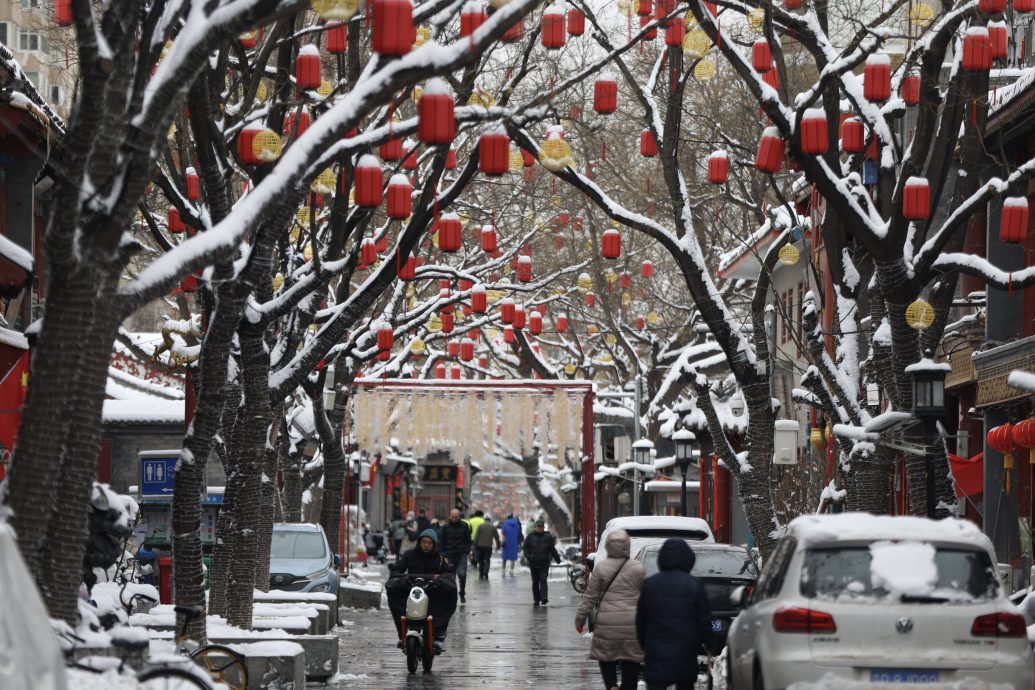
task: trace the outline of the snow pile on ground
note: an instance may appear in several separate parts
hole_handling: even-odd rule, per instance
[[[358,590],[369,592],[381,592],[382,588],[381,584],[377,582],[351,581],[343,581],[340,582],[340,587],[347,589]]]
[[[72,668],[68,670],[67,675],[69,683],[68,687],[72,690],[144,690],[144,686],[131,677],[119,674],[116,670],[112,669],[99,674],[84,670]]]
[[[836,677],[829,674],[817,682],[799,682],[791,684],[786,690],[903,690],[904,684],[890,683],[872,683],[864,681],[854,681]],[[1013,690],[1009,684],[990,683],[978,680],[969,679],[948,683],[926,683],[921,686],[926,690]]]
[[[873,588],[885,590],[894,597],[909,596],[925,596],[931,593],[938,581],[938,572],[935,560],[936,550],[931,544],[916,542],[889,542],[883,541],[870,544],[871,558],[870,571]]]

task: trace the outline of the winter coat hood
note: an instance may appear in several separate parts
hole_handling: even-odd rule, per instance
[[[665,541],[658,553],[658,566],[661,571],[673,570],[688,573],[692,570],[696,559],[692,550],[684,539],[670,538]]]
[[[438,533],[433,529],[429,528],[422,531],[419,535],[418,540],[418,544],[421,537],[430,537],[437,548],[439,541],[439,537]]]
[[[617,530],[609,534],[605,543],[606,557],[620,559],[624,558],[626,559],[630,557],[631,541],[628,533],[624,530]]]

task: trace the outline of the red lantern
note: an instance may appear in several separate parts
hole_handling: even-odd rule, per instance
[[[198,174],[193,167],[188,167],[185,172],[185,181],[186,195],[188,199],[193,202],[198,201],[200,194],[200,182]]]
[[[517,278],[519,282],[531,282],[533,278],[533,273],[532,260],[530,256],[519,256],[517,264]]]
[[[415,279],[416,268],[420,265],[420,259],[416,258],[412,256],[408,256],[404,262],[400,262],[397,258],[397,271],[399,279],[405,281],[410,281]]]
[[[585,294],[584,300],[586,306],[591,308],[596,305],[596,296],[594,292],[590,291]]]
[[[506,32],[501,36],[501,41],[510,43],[522,41],[524,30],[524,19],[522,18],[508,28]]]
[[[452,340],[447,343],[447,356],[451,358],[456,358],[460,356],[460,342]]]
[[[789,10],[801,9],[802,5],[802,0],[784,0],[784,7]]]
[[[253,150],[253,142],[257,134],[263,130],[263,126],[258,122],[254,122],[243,128],[237,139],[237,150],[238,156],[243,164],[252,165],[258,164],[261,162],[255,154]]]
[[[447,334],[452,332],[454,328],[454,314],[451,307],[442,310],[439,315],[441,323],[441,332]]]
[[[295,137],[299,137],[307,130],[311,123],[311,116],[304,108],[298,112],[292,111],[286,116],[283,130],[284,136]]]
[[[909,220],[922,220],[928,218],[930,214],[930,189],[928,181],[924,178],[915,176],[907,179],[904,186],[902,207],[903,217]]]
[[[511,324],[513,321],[516,307],[514,301],[507,297],[500,302],[500,319],[503,324]]]
[[[771,64],[770,68],[763,74],[762,81],[776,91],[779,92],[780,88],[780,83],[779,72],[776,68],[775,64]]]
[[[411,50],[416,38],[416,28],[413,22],[413,6],[411,0],[373,0],[371,35],[372,51],[385,56],[399,56],[407,54]]]
[[[526,321],[526,314],[523,305],[515,305],[514,318],[511,326],[516,330],[521,330],[525,327]]]
[[[1023,197],[1011,197],[1004,200],[1000,221],[1000,239],[1005,242],[1012,243],[1023,243],[1027,240],[1029,224],[1029,208],[1027,199]]]
[[[307,44],[300,49],[295,64],[295,75],[297,88],[303,90],[315,89],[319,87],[322,80],[320,57],[319,51],[315,45]]]
[[[757,39],[752,46],[752,63],[753,67],[757,72],[762,73],[769,71],[772,66],[773,61],[771,48],[768,42],[763,39]]]
[[[379,147],[379,155],[382,160],[386,162],[394,162],[403,158],[403,140],[391,136],[388,140]]]
[[[1013,454],[1019,450],[1014,441],[1011,424],[1005,424],[994,428],[989,431],[986,437],[987,444],[991,450],[1003,454],[1004,484],[1004,492],[1009,495],[1014,464]]]
[[[463,38],[467,37],[474,33],[488,18],[487,12],[482,4],[472,1],[465,5],[461,14],[460,37]]]
[[[1025,13],[1029,13],[1035,11],[1035,0],[1014,0],[1013,7],[1014,12]]]
[[[570,8],[567,13],[567,31],[570,36],[580,36],[584,34],[585,30],[585,16],[578,10],[574,8]]]
[[[73,16],[71,0],[55,0],[54,7],[54,23],[58,26],[70,26],[74,24],[74,16]]]
[[[418,137],[421,142],[431,145],[449,144],[456,137],[456,126],[454,110],[455,105],[454,98],[447,84],[443,79],[436,78],[429,81],[424,90],[418,105]]]
[[[646,320],[642,317],[637,317],[635,324],[637,330],[644,330],[646,325]]]
[[[803,153],[811,155],[822,155],[828,150],[828,128],[827,121],[824,111],[818,108],[810,108],[805,111],[802,118],[800,127],[801,131],[801,146]]]
[[[990,41],[991,55],[993,60],[1005,58],[1008,53],[1008,29],[1006,23],[1002,21],[989,22],[987,26]]]
[[[503,336],[504,342],[510,344],[514,343],[515,339],[515,333],[513,327],[509,326],[504,326],[503,332]]]
[[[500,176],[509,171],[509,140],[502,125],[487,130],[480,135],[478,151],[479,161],[479,171],[491,176]]]
[[[685,23],[683,18],[677,17],[670,20],[665,28],[665,43],[669,46],[682,46],[685,36]]]
[[[962,63],[964,71],[986,71],[992,68],[992,46],[988,31],[983,27],[970,27],[964,37]]]
[[[390,178],[387,190],[387,216],[391,219],[407,219],[411,214],[412,193],[413,189],[407,177],[402,174],[395,174]]]
[[[561,314],[556,317],[555,323],[555,327],[558,333],[562,333],[566,332],[568,328],[568,319],[565,314]]]
[[[600,114],[609,114],[615,112],[617,105],[617,82],[613,76],[609,74],[602,74],[594,83],[594,111]]]
[[[628,273],[622,273],[619,278],[619,283],[621,288],[626,290],[631,287],[631,275]]]
[[[865,148],[865,129],[862,122],[859,118],[851,117],[843,121],[841,128],[841,142],[842,150],[846,153],[861,153]]]
[[[438,240],[438,247],[442,252],[452,253],[458,251],[462,244],[462,225],[459,216],[454,213],[451,212],[442,214],[437,224]]]
[[[364,238],[361,243],[361,254],[360,258],[361,262],[364,266],[370,266],[377,262],[377,250],[375,241],[371,238]]]
[[[601,245],[601,249],[603,258],[612,260],[620,257],[621,253],[621,233],[617,230],[612,228],[605,231],[602,236]]]
[[[404,157],[402,165],[403,170],[413,171],[418,168],[418,160],[417,145],[408,140],[404,145]]]
[[[776,127],[767,127],[763,132],[757,152],[754,165],[759,170],[770,173],[775,173],[779,171],[784,157],[784,143]]]
[[[474,313],[485,313],[487,308],[487,298],[484,286],[479,285],[472,288],[471,295],[471,306]]]
[[[658,148],[657,143],[651,131],[647,129],[641,131],[640,144],[641,155],[645,157],[655,157],[658,153]]]
[[[446,379],[447,375],[446,367],[445,363],[439,362],[435,367],[435,379]]]
[[[461,291],[468,291],[472,289],[474,284],[473,281],[466,279],[460,279],[458,282],[458,286]]]
[[[346,53],[348,36],[347,29],[347,23],[343,22],[329,22],[325,25],[324,42],[324,46],[329,53],[334,54]]]
[[[536,336],[542,333],[542,315],[537,312],[533,312],[528,317],[528,329],[530,334]]]
[[[469,362],[474,359],[475,341],[466,338],[462,340],[460,347],[460,358],[462,361]]]
[[[388,324],[381,324],[377,331],[377,345],[380,350],[391,350],[394,343],[394,332],[392,327]]]
[[[1013,425],[1011,434],[1016,447],[1029,449],[1029,464],[1035,465],[1035,418],[1030,418]]]
[[[460,380],[462,377],[462,367],[459,365],[453,365],[450,370],[450,376],[451,380]]]
[[[651,41],[655,40],[657,37],[657,27],[655,26],[643,33],[644,40]],[[641,16],[639,19],[641,31],[642,30],[655,19],[650,16]]]
[[[387,235],[383,235],[375,241],[375,250],[379,253],[387,251],[388,247],[388,240]]]
[[[655,18],[660,20],[665,18],[676,9],[678,0],[657,0],[655,3]]]
[[[650,17],[653,13],[653,5],[652,0],[639,0],[638,5],[637,14],[642,17],[646,16]]]
[[[641,277],[646,278],[651,278],[653,271],[652,261],[643,261],[641,264]]]
[[[913,74],[909,74],[904,76],[900,85],[900,95],[907,106],[914,106],[918,104],[920,99],[920,91],[921,81],[919,75]]]
[[[493,225],[484,225],[481,230],[481,247],[484,252],[491,254],[497,251],[497,236]]]
[[[1003,12],[1006,7],[1006,0],[978,0],[978,8],[980,12],[987,14],[995,14]]]
[[[870,55],[866,61],[864,71],[864,97],[871,102],[885,102],[890,98],[891,88],[891,68],[889,56],[883,52]]]
[[[240,35],[239,40],[242,47],[247,50],[253,49],[256,45],[258,40],[261,36],[261,30],[253,30]]]
[[[177,208],[170,207],[167,211],[167,227],[169,232],[173,234],[180,234],[184,232],[186,228],[180,213]]]
[[[547,8],[542,15],[541,26],[541,42],[544,47],[551,50],[558,49],[564,46],[566,38],[565,25],[565,13],[561,6],[554,4]]]
[[[356,167],[354,196],[356,204],[361,207],[372,208],[380,205],[382,198],[383,173],[377,159],[371,155],[365,154],[359,160]]]
[[[715,151],[708,157],[708,181],[713,184],[723,184],[728,181],[729,173],[729,161],[726,151]]]

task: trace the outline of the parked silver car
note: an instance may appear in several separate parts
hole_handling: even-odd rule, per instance
[[[270,571],[270,589],[300,592],[329,592],[337,595],[339,587],[339,576],[337,569],[340,563],[338,556],[333,555],[322,527],[308,523],[278,523],[273,526]]]

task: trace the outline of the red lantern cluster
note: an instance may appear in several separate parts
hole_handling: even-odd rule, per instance
[[[411,0],[373,0],[371,28],[371,40],[373,52],[386,56],[402,56],[410,51],[416,39],[416,28],[413,21],[413,5]]]
[[[418,137],[421,142],[431,145],[438,145],[449,144],[456,137],[455,100],[446,82],[438,77],[430,80],[424,89],[418,105]]]
[[[411,214],[413,188],[406,176],[402,174],[395,174],[390,178],[387,190],[387,218],[400,220],[408,218]]]
[[[655,157],[658,153],[658,148],[657,143],[653,134],[648,128],[641,131],[640,146],[641,155],[645,157]]]
[[[1004,200],[1000,221],[1000,239],[1005,242],[1012,243],[1023,243],[1027,241],[1029,225],[1029,206],[1026,197],[1011,197]]]
[[[324,46],[329,53],[334,54],[341,54],[346,52],[348,35],[347,30],[347,24],[344,22],[329,22],[325,25],[324,42]]]
[[[509,155],[510,151],[509,140],[504,129],[501,125],[486,130],[480,135],[478,144],[479,170],[486,175],[495,176],[500,176],[509,171]]]
[[[964,36],[963,45],[962,65],[964,70],[971,71],[986,71],[991,69],[992,63],[992,48],[988,30],[983,27],[970,27]]]
[[[928,182],[925,178],[913,176],[908,178],[904,186],[902,207],[903,217],[909,220],[923,220],[928,218],[930,214],[930,187]]]
[[[300,49],[295,64],[296,88],[305,90],[318,88],[322,80],[320,56],[319,51],[315,45],[307,44]]]
[[[915,74],[908,74],[903,77],[900,86],[900,95],[907,106],[914,106],[918,104],[920,99],[920,91],[921,81],[919,75]]]
[[[358,206],[368,208],[377,207],[381,203],[383,195],[383,175],[381,167],[376,158],[368,154],[361,156],[356,166],[354,192],[355,202]]]
[[[472,1],[467,3],[463,9],[461,14],[460,37],[463,38],[467,37],[474,33],[488,18],[485,8],[481,3]]]
[[[763,39],[757,39],[752,46],[752,66],[757,72],[762,73],[769,71],[772,65],[773,60],[771,47],[767,41]]]
[[[754,165],[759,170],[770,173],[775,173],[779,171],[784,157],[785,144],[776,127],[767,127],[763,132],[756,155]]]
[[[621,233],[617,230],[612,228],[605,231],[602,236],[601,243],[601,250],[603,258],[612,260],[620,258],[621,253]]]
[[[708,159],[708,181],[713,184],[723,184],[728,181],[729,173],[729,160],[726,152],[721,150],[711,153]]]
[[[615,112],[617,105],[617,82],[613,76],[609,74],[603,74],[594,82],[594,111],[600,114],[609,114]]]
[[[439,250],[449,253],[453,253],[459,250],[462,244],[462,225],[459,216],[454,213],[443,213],[436,224],[438,236],[438,246]]]
[[[864,69],[864,97],[870,102],[885,102],[890,98],[891,90],[891,67],[890,58],[885,52],[871,54],[866,61]]]
[[[865,128],[861,120],[855,117],[849,117],[842,122],[841,129],[841,146],[843,152],[854,154],[863,152],[865,148]]]
[[[550,50],[559,49],[564,46],[566,39],[566,27],[565,29],[566,18],[564,10],[560,5],[554,4],[547,8],[542,15],[541,26],[541,42],[544,47]]]

